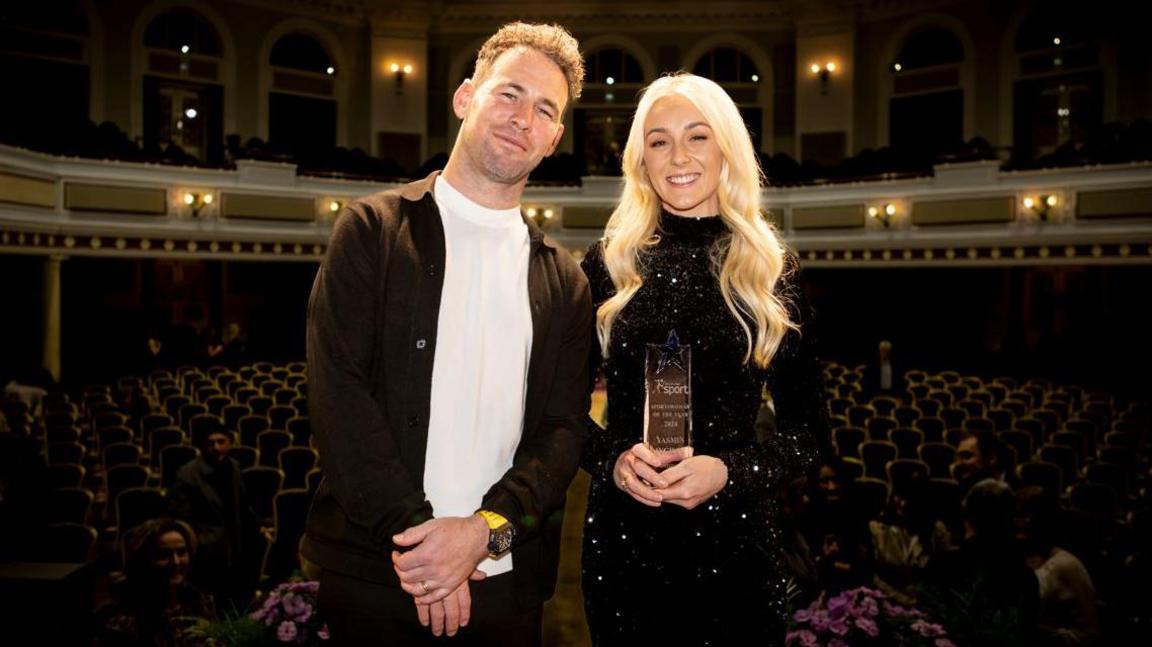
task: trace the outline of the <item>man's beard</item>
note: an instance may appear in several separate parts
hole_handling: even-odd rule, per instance
[[[529,164],[524,164],[513,161],[493,150],[489,145],[488,139],[470,144],[465,144],[466,151],[480,172],[491,181],[502,184],[514,185],[524,180],[539,163],[539,159]]]

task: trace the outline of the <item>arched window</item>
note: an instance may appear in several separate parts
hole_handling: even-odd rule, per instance
[[[212,24],[197,13],[189,9],[175,9],[156,17],[150,22],[145,32],[144,40],[147,47],[189,54],[218,57],[222,55],[220,42],[215,29]]]
[[[737,105],[745,123],[748,127],[752,136],[754,147],[760,151],[763,147],[763,109],[759,92],[761,73],[751,58],[743,51],[736,47],[724,46],[714,48],[704,53],[694,64],[692,73],[712,80],[722,85]]]
[[[620,157],[626,143],[637,94],[645,80],[642,66],[635,56],[618,47],[602,47],[585,55],[586,84],[579,104],[574,113],[574,138],[577,154],[582,155],[586,175],[617,175],[621,174]]]
[[[738,49],[729,47],[720,47],[712,50],[703,55],[696,63],[693,70],[694,74],[708,78],[721,84],[758,83],[760,78],[759,70],[748,56]]]
[[[891,146],[903,154],[930,164],[940,153],[954,148],[964,141],[964,93],[962,85],[962,65],[966,57],[964,47],[956,34],[947,29],[933,26],[914,31],[905,38],[890,66],[892,89],[889,105],[889,133]]]
[[[269,143],[292,153],[299,159],[323,154],[335,146],[337,137],[337,102],[335,98],[335,77],[338,71],[332,58],[322,44],[312,36],[302,33],[290,33],[279,38],[271,49],[269,60],[272,70],[272,84],[269,96]]]
[[[3,72],[2,83],[13,93],[20,93],[0,102],[0,141],[53,152],[69,145],[68,138],[89,119],[90,105],[91,26],[82,4],[74,0],[48,0],[33,2],[7,2],[0,4],[0,68]]]
[[[1031,13],[1022,23],[1015,37],[1016,79],[1014,90],[1014,146],[1017,159],[1028,160],[1050,153],[1063,144],[1084,142],[1089,132],[1103,122],[1104,80],[1099,48],[1090,19],[1083,15],[1071,16],[1051,7]]]
[[[305,34],[296,33],[286,35],[280,38],[273,47],[270,56],[270,63],[275,67],[322,74],[334,74],[335,70],[327,52],[317,40]]]
[[[187,8],[175,8],[152,18],[144,32],[147,71],[143,81],[144,142],[146,150],[156,151],[172,145],[178,146],[186,154],[203,161],[217,163],[221,161],[223,140],[223,89],[220,83],[223,49],[219,35],[213,24],[197,12]]]
[[[633,56],[624,50],[615,48],[604,48],[585,56],[586,82],[591,85],[596,84],[603,84],[612,85],[617,83],[630,84],[642,84],[645,80],[639,61]]]

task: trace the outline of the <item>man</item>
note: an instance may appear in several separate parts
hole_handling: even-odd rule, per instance
[[[1014,526],[1015,496],[1011,487],[996,478],[986,478],[973,484],[963,499],[964,538],[959,548],[936,554],[929,563],[925,576],[923,600],[929,615],[954,617],[957,623],[948,627],[958,645],[1009,645],[1032,644],[1038,613],[1039,583],[1036,576],[1027,565],[1022,548],[1016,539]]]
[[[863,377],[862,388],[869,397],[886,396],[891,396],[901,400],[907,400],[907,395],[905,391],[906,386],[903,376],[892,360],[892,342],[884,340],[877,345],[877,357],[876,362],[869,365]]]
[[[259,574],[262,544],[257,521],[244,488],[240,465],[228,455],[234,441],[230,433],[221,427],[213,427],[200,432],[193,442],[201,451],[200,456],[181,467],[168,493],[170,511],[173,516],[188,523],[196,532],[198,545],[192,580],[216,596],[222,609],[229,610],[230,604],[241,610],[246,606]]]
[[[1006,449],[993,432],[983,431],[969,431],[964,433],[957,447],[952,472],[955,479],[960,483],[962,492],[967,492],[974,484],[989,478],[1005,482],[1012,487],[1016,485],[1015,478],[1008,470],[1010,461],[1005,458]]]
[[[304,558],[321,566],[319,604],[335,642],[357,645],[430,643],[443,633],[475,644],[539,645],[541,608],[554,589],[564,497],[587,435],[582,422],[589,408],[587,367],[593,312],[586,279],[572,258],[519,213],[519,202],[531,170],[555,149],[563,133],[563,111],[580,93],[584,70],[576,41],[560,27],[515,23],[502,28],[480,49],[474,75],[453,94],[453,109],[463,124],[444,173],[350,203],[336,222],[327,257],[317,277],[309,308],[308,352],[310,412],[326,475],[313,502],[303,547]]]

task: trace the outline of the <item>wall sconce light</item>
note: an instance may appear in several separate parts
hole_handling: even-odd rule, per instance
[[[336,200],[331,200],[328,205],[328,209],[330,213],[334,215],[339,212],[343,205],[342,201]]]
[[[828,61],[822,65],[813,62],[810,66],[811,73],[819,78],[821,85],[821,94],[827,94],[829,81],[831,74],[835,73],[837,69],[837,65],[832,61]]]
[[[889,228],[893,217],[896,213],[896,208],[894,204],[890,203],[886,203],[881,207],[868,207],[868,215],[881,223],[885,228]]]
[[[526,215],[535,222],[538,226],[542,227],[554,218],[556,214],[555,209],[551,207],[528,207],[525,211]]]
[[[185,192],[183,198],[183,203],[189,207],[193,218],[198,217],[201,210],[207,206],[212,204],[214,200],[213,194],[209,193],[201,193]]]
[[[1036,218],[1043,222],[1047,222],[1049,218],[1049,214],[1050,210],[1059,204],[1059,198],[1053,194],[1036,196],[1026,196],[1023,200],[1023,206],[1034,214]]]
[[[392,63],[390,67],[391,72],[393,73],[396,87],[396,95],[403,95],[403,83],[404,79],[407,75],[411,74],[413,70],[413,66],[409,64],[400,65],[399,63]]]

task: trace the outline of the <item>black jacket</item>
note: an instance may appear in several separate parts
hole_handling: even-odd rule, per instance
[[[310,512],[303,549],[305,557],[324,568],[368,580],[399,586],[390,559],[392,535],[435,516],[422,488],[433,370],[445,255],[444,231],[432,191],[435,174],[425,179],[349,203],[336,222],[327,255],[314,284],[308,312],[309,404],[314,432],[322,457],[324,476]],[[483,497],[483,507],[501,514],[516,526],[517,538],[513,551],[516,596],[528,602],[544,601],[553,593],[559,554],[559,537],[567,487],[574,476],[587,434],[582,422],[588,410],[587,361],[593,316],[587,280],[571,256],[526,219],[531,240],[528,286],[533,325],[523,433],[512,467]]]

